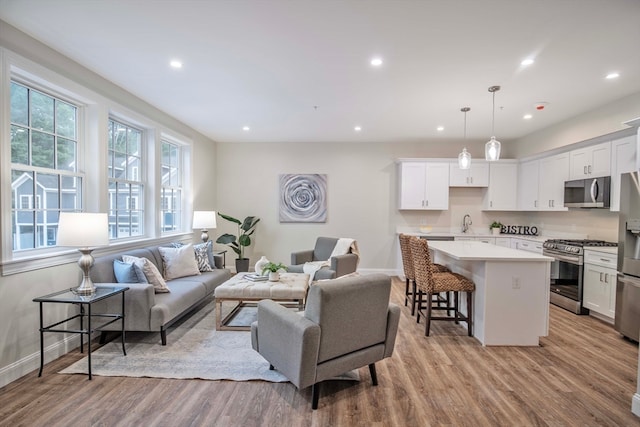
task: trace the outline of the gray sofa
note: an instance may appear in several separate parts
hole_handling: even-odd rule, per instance
[[[222,256],[214,256],[216,270],[209,272],[203,272],[199,275],[183,277],[167,281],[167,285],[171,291],[167,293],[155,293],[153,285],[146,283],[135,283],[125,284],[130,288],[125,295],[125,331],[160,332],[162,345],[166,345],[166,331],[169,326],[200,305],[213,295],[214,289],[231,277],[230,270],[223,268]],[[163,269],[163,261],[157,246],[125,251],[119,254],[114,254],[96,258],[94,265],[91,270],[91,278],[98,287],[102,283],[117,283],[113,268],[114,259],[121,259],[122,255],[130,255],[149,259],[162,273]],[[119,313],[121,309],[121,298],[111,298],[94,304],[94,312]],[[119,322],[115,322],[103,329],[119,331],[121,326]],[[106,334],[103,331],[102,342]]]

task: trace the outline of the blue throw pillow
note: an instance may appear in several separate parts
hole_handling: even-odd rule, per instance
[[[133,264],[124,262],[116,259],[113,264],[114,274],[118,283],[139,283],[138,277]]]

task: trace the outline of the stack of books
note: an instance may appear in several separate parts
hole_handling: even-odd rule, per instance
[[[259,274],[247,274],[242,277],[246,280],[255,282],[260,281],[266,281],[268,280],[268,276],[263,276]]]

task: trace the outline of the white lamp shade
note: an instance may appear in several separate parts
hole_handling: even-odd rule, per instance
[[[458,159],[458,165],[460,169],[469,169],[470,167],[471,161],[471,157],[470,153],[465,149],[467,148],[463,148],[463,151],[459,154]]]
[[[485,145],[485,159],[488,161],[496,161],[500,159],[501,144],[493,135],[490,140]]]
[[[61,212],[59,216],[57,236],[57,245],[61,246],[85,248],[94,247],[109,245],[109,238],[108,217],[106,213],[97,213]]]
[[[194,211],[193,218],[193,222],[192,229],[213,229],[217,227],[216,218],[216,211]]]

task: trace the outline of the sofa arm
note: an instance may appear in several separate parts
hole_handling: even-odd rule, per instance
[[[252,347],[259,353],[272,365],[301,390],[315,383],[317,363],[320,339],[320,327],[308,319],[270,300],[261,300],[258,305],[258,320],[251,325],[252,333]]]
[[[298,265],[313,261],[313,250],[305,250],[303,251],[293,252],[291,255],[291,265]]]
[[[384,358],[391,357],[394,349],[397,332],[400,316],[400,307],[390,302],[388,311],[387,322],[386,336],[385,343]]]
[[[219,269],[223,269],[227,266],[225,266],[224,257],[222,254],[218,255],[219,254],[214,254],[213,256],[214,260],[215,268]]]
[[[352,273],[356,271],[359,258],[356,254],[348,253],[350,254],[341,255],[332,257],[330,261],[331,263],[331,270],[334,270],[336,273],[336,278]]]
[[[125,291],[125,330],[130,331],[151,331],[150,326],[150,317],[151,309],[155,304],[155,292],[152,284],[137,283],[127,284],[120,283],[115,285],[129,287],[129,290]],[[120,313],[122,301],[121,295],[117,295],[93,304],[92,309],[94,313]],[[120,322],[114,322],[103,329],[108,330],[120,330],[121,327]],[[104,286],[113,286],[104,284],[96,284],[97,287]]]

